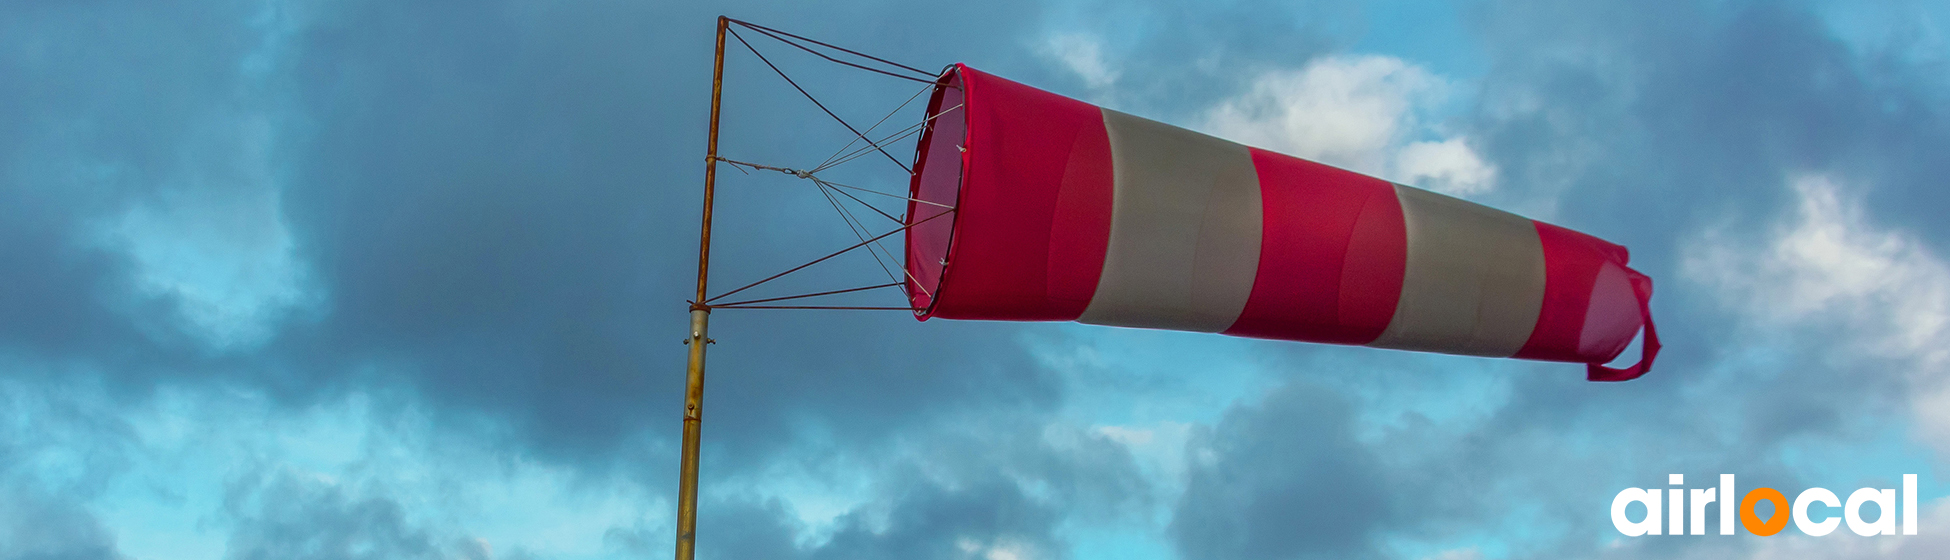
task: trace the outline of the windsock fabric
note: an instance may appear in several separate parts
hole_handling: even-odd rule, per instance
[[[1660,346],[1649,315],[1650,279],[1629,267],[1627,249],[1594,237],[1470,202],[1247,146],[1088,104],[957,65],[945,71],[930,103],[931,126],[918,147],[906,232],[908,289],[918,318],[1079,322],[1483,356],[1587,363],[1591,381],[1622,381],[1647,371]],[[1643,355],[1637,365],[1621,369],[1603,367],[1623,351],[1643,326]]]

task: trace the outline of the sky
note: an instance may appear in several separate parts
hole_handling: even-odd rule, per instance
[[[1092,103],[1504,208],[1623,243],[1658,286],[1652,305],[1665,347],[1653,372],[1631,383],[1587,383],[1577,366],[1067,324],[916,321],[900,313],[718,311],[712,321],[697,545],[701,559],[1104,559],[1943,558],[1950,549],[1950,237],[1950,4],[1919,1],[1474,0],[833,2],[30,0],[0,3],[0,559],[664,558],[673,545],[687,299],[692,295],[715,16],[728,15],[932,69],[957,62]],[[1671,473],[1702,489],[1725,472],[1746,488],[1895,488],[1904,474],[1919,475],[1919,536],[1624,536],[1610,524],[1612,498],[1627,487],[1664,488]],[[738,285],[851,243],[847,227],[800,181],[721,168],[713,285]],[[734,42],[727,58],[723,147],[726,157],[797,167],[820,160],[850,137]],[[915,93],[911,84],[839,68],[750,35],[754,44],[851,122],[871,122]],[[803,273],[768,295],[873,282],[876,264],[857,253]],[[828,178],[872,188],[904,189],[904,176],[888,162],[862,158]]]

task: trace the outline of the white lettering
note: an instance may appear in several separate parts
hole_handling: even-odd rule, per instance
[[[1895,490],[1862,488],[1852,493],[1847,502],[1844,513],[1844,517],[1851,531],[1863,536],[1888,535],[1895,535]],[[1878,519],[1874,522],[1864,522],[1861,516],[1861,506],[1868,502],[1875,502],[1879,508]]]
[[[1735,475],[1729,474],[1721,474],[1719,494],[1724,501],[1719,505],[1720,529],[1720,535],[1734,535],[1735,514],[1739,504],[1739,500],[1735,485]]]
[[[1821,522],[1812,522],[1808,516],[1808,507],[1814,502],[1819,502],[1830,507],[1839,507],[1841,503],[1834,493],[1822,488],[1809,488],[1801,493],[1795,500],[1792,508],[1793,520],[1796,525],[1802,532],[1812,536],[1824,536],[1830,533],[1840,524],[1842,520],[1831,515]]]
[[[1611,507],[1611,518],[1616,529],[1626,536],[1661,535],[1662,496],[1657,490],[1649,491],[1639,488],[1629,488],[1618,493],[1615,497]],[[1627,507],[1634,502],[1643,504],[1647,512],[1643,520],[1636,522],[1629,521],[1626,514]]]
[[[1704,511],[1707,504],[1716,503],[1716,489],[1708,488],[1706,489],[1695,489],[1691,490],[1692,495],[1691,500],[1690,535],[1704,535],[1706,520]],[[1719,508],[1723,510],[1728,509],[1723,503]]]
[[[1917,535],[1916,521],[1917,513],[1916,507],[1917,499],[1917,492],[1916,488],[1917,474],[1904,474],[1903,479],[1903,535]]]

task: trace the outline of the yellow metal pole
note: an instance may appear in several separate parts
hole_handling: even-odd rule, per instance
[[[706,304],[711,232],[724,59],[725,36],[729,20],[721,15],[717,23],[715,53],[699,253],[696,296],[690,309],[690,331],[687,339],[688,357],[683,442],[678,503],[675,560],[692,560],[695,552],[698,471],[701,421],[701,406],[705,369],[705,348],[710,342],[707,331],[710,307]]]

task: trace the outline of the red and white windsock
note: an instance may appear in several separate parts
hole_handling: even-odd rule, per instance
[[[1633,379],[1647,371],[1659,346],[1649,313],[1650,278],[1628,267],[1627,249],[1588,235],[1466,201],[1243,145],[1088,104],[958,65],[945,72],[928,108],[935,118],[919,146],[909,206],[906,263],[909,292],[919,318],[1079,322],[1460,354],[1585,363],[1594,382]],[[1637,366],[1606,368],[1644,327],[1644,353]]]

